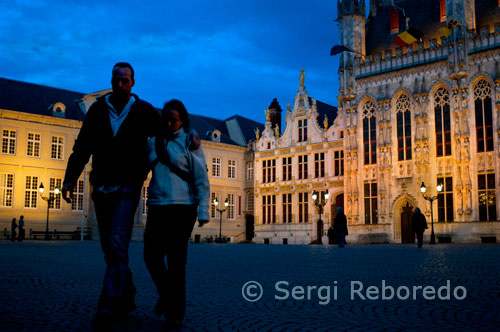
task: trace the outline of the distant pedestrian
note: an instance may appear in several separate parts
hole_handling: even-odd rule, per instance
[[[328,238],[329,244],[334,244],[334,240],[335,236],[333,224],[328,230],[327,234]]]
[[[18,225],[19,230],[18,239],[19,242],[23,241],[25,238],[24,220],[24,216],[22,215],[21,214]]]
[[[14,242],[15,240],[17,235],[16,230],[17,227],[16,218],[14,218],[12,219],[11,228],[11,242]]]
[[[428,228],[427,223],[425,216],[421,213],[421,210],[417,207],[416,206],[415,211],[415,212],[412,217],[412,231],[416,233],[417,237],[418,248],[422,248],[423,242],[423,235],[424,231]]]
[[[343,211],[342,207],[338,207],[337,210],[337,214],[334,220],[334,226],[333,224],[335,236],[337,239],[339,243],[339,248],[343,248],[346,242],[345,243],[345,238],[348,234],[347,219]]]

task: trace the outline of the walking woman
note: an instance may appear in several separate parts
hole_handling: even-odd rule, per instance
[[[189,127],[188,111],[180,100],[172,100],[165,104],[162,113],[162,134],[150,139],[148,143],[148,156],[153,172],[149,188],[148,204],[149,208],[144,238],[144,260],[159,293],[159,297],[154,310],[155,314],[164,315],[166,319],[165,326],[166,330],[177,330],[181,328],[185,312],[186,300],[185,269],[187,254],[188,241],[197,218],[200,226],[209,221],[209,199],[210,191],[206,165],[204,155],[201,147],[194,151],[189,150],[187,142]],[[167,267],[164,260],[166,254],[167,260]]]

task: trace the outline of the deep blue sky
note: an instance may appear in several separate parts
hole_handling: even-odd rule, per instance
[[[312,97],[337,107],[338,81],[338,56],[329,57],[330,47],[338,43],[338,27],[335,21],[337,0],[311,0],[307,1],[285,0],[261,0],[163,1],[141,0],[137,1],[59,0],[0,0],[0,77],[41,84],[89,94],[110,87],[110,72],[114,62],[127,61],[134,66],[136,73],[136,84],[134,92],[157,107],[172,98],[182,99],[191,113],[202,114],[222,119],[238,114],[260,122],[265,122],[264,111],[276,97],[284,110],[292,102],[299,85],[300,68],[306,68],[305,86]]]

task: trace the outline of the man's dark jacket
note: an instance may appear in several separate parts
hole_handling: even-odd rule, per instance
[[[103,185],[114,185],[136,187],[141,187],[147,175],[147,142],[148,138],[156,135],[160,129],[160,120],[159,113],[148,103],[139,99],[136,95],[132,95],[137,99],[132,106],[126,118],[121,125],[116,135],[114,137],[109,116],[109,110],[104,96],[98,98],[88,111],[85,117],[77,139],[73,147],[73,152],[69,158],[65,176],[64,183],[70,183],[75,184],[91,155],[92,157],[92,170],[90,176],[90,182],[96,187]]]

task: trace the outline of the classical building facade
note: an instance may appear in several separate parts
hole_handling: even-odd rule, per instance
[[[0,225],[2,232],[5,228],[10,231],[10,223],[13,218],[19,219],[20,215],[24,215],[26,222],[26,236],[29,237],[29,229],[41,231],[46,229],[47,209],[49,204],[49,230],[68,231],[81,227],[83,220],[85,228],[87,222],[89,206],[89,194],[88,177],[81,176],[77,185],[73,204],[67,204],[61,200],[60,195],[55,195],[55,187],[60,189],[64,177],[67,161],[80,128],[84,113],[75,102],[82,98],[84,94],[5,79],[0,79],[0,129],[2,136],[2,148],[0,156]],[[41,183],[45,190],[42,197],[52,197],[49,203],[43,200],[39,190]],[[87,167],[87,175],[91,168]]]
[[[336,211],[336,206],[343,206],[344,183],[343,178],[343,144],[344,124],[342,118],[337,116],[336,108],[311,98],[304,85],[305,73],[303,69],[300,78],[300,83],[293,106],[288,105],[285,117],[286,125],[282,134],[279,127],[281,120],[281,107],[275,99],[266,111],[265,131],[256,133],[257,140],[255,150],[255,209],[256,221],[254,242],[259,243],[290,244],[307,244],[320,241],[326,243],[326,231],[331,223],[331,217]],[[312,197],[315,190],[321,198],[328,191],[330,197],[322,209],[323,215],[321,219]]]
[[[76,188],[73,204],[67,204],[55,192],[55,188],[61,188],[68,159],[86,113],[96,98],[111,91],[107,90],[86,94],[0,78],[0,131],[2,135],[2,147],[0,165],[0,228],[9,231],[12,219],[24,214],[26,221],[26,236],[30,237],[29,230],[44,231],[46,227],[48,204],[39,193],[40,183],[45,187],[44,197],[51,197],[49,209],[49,231],[73,231],[82,226],[91,229],[93,239],[98,239],[97,222],[90,194],[93,189],[88,179],[92,163],[87,165]],[[192,241],[204,241],[215,238],[219,233],[235,242],[253,238],[253,141],[255,128],[264,128],[263,124],[238,116],[220,120],[190,113],[190,125],[200,134],[205,155],[212,194],[224,206],[224,200],[228,200],[228,208],[220,215],[212,204],[210,221],[201,228],[195,227]],[[134,225],[133,239],[141,241],[147,217],[147,189],[151,173],[144,186]]]
[[[340,56],[339,116],[345,120],[345,179],[344,183],[345,203],[351,241],[359,242],[382,241],[397,243],[414,242],[409,221],[414,207],[420,207],[427,217],[430,229],[424,234],[429,237],[432,217],[436,236],[440,241],[467,242],[496,241],[500,233],[499,215],[500,163],[500,7],[496,1],[478,0],[370,1],[370,15],[366,18],[364,1],[344,0],[338,2],[338,20],[341,44],[355,52],[343,52]],[[412,28],[423,32],[422,40],[401,47],[395,46],[393,42],[397,35]],[[424,199],[421,189],[423,183],[427,189],[426,195],[437,196],[433,204]],[[449,22],[449,35],[441,28]],[[437,185],[442,185],[442,192],[437,192]]]

